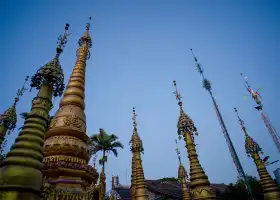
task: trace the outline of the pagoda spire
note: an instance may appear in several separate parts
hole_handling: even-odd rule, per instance
[[[178,174],[178,178],[181,184],[182,188],[182,192],[183,198],[181,199],[186,200],[192,200],[190,190],[187,184],[186,178],[187,179],[188,179],[188,175],[186,170],[181,161],[180,152],[177,141],[177,139],[175,139],[176,147],[176,152],[178,157],[179,163]]]
[[[44,135],[48,128],[50,120],[49,112],[52,107],[52,97],[61,95],[64,89],[64,76],[59,61],[59,56],[62,52],[67,40],[69,24],[66,24],[64,35],[59,38],[59,44],[56,50],[56,57],[53,59],[38,70],[35,75],[31,79],[31,87],[34,87],[39,90],[37,96],[33,99],[31,111],[28,114],[21,131],[15,141],[7,155],[6,159],[0,164],[0,199],[7,199],[20,200],[25,199],[40,200],[40,191],[42,183],[42,175],[41,170],[42,168]]]
[[[132,159],[132,166],[133,164],[132,173],[132,186],[131,184],[132,197],[136,200],[148,200],[148,194],[145,182],[144,173],[142,165],[141,155],[144,151],[142,140],[140,138],[138,134],[137,128],[136,115],[135,109],[133,106],[133,132],[130,143],[131,143]]]
[[[65,91],[63,97],[60,102],[59,107],[51,123],[48,131],[45,136],[44,151],[44,161],[43,174],[46,178],[46,182],[51,185],[52,191],[50,195],[54,198],[85,198],[86,194],[86,190],[91,184],[95,185],[98,178],[98,174],[94,168],[87,164],[90,158],[90,154],[88,146],[88,137],[86,134],[86,117],[84,112],[85,108],[85,104],[84,100],[85,96],[85,80],[86,60],[89,59],[89,49],[92,45],[91,38],[89,34],[90,27],[90,23],[87,22],[85,34],[78,40],[79,47],[77,50],[77,59]]]
[[[13,131],[16,126],[17,121],[16,106],[20,98],[23,94],[25,90],[26,90],[25,85],[29,78],[29,76],[26,76],[23,86],[19,89],[18,90],[15,97],[13,105],[2,114],[0,116],[0,151],[3,151],[4,147],[3,148],[2,144],[5,138],[5,136],[7,137],[8,136],[11,131]],[[6,132],[7,134],[7,136],[6,136]]]
[[[178,104],[180,108],[180,115],[177,126],[178,128],[178,132],[179,138],[180,140],[182,135],[183,136],[186,143],[186,146],[190,163],[190,183],[192,195],[194,200],[204,200],[216,199],[216,195],[215,192],[210,185],[210,183],[208,179],[208,177],[205,173],[199,162],[194,142],[194,132],[197,136],[197,130],[192,120],[183,110],[183,105],[181,99],[182,98],[177,88],[176,81],[172,81],[175,87],[175,91],[174,93],[178,102]]]
[[[263,154],[262,150],[258,144],[248,135],[244,122],[239,116],[238,112],[236,108],[234,108],[234,109],[237,114],[238,120],[240,124],[245,135],[245,147],[247,155],[252,157],[255,163],[260,179],[264,194],[264,199],[267,200],[279,200],[280,198],[280,193],[275,182],[273,180],[271,176],[267,170],[264,162],[260,157],[259,153]]]

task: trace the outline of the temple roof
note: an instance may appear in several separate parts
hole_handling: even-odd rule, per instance
[[[182,199],[182,195],[181,184],[175,181],[154,180],[145,180],[146,185],[148,190],[158,195],[166,196],[170,197],[174,199]],[[120,186],[115,189],[115,191],[118,193],[122,200],[130,200],[130,190],[129,186]],[[222,184],[211,184],[212,188],[221,192],[223,192],[226,190],[227,186],[228,185]]]

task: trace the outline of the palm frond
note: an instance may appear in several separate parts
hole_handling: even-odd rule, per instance
[[[116,157],[118,157],[118,153],[116,149],[113,149],[111,150],[115,156]]]
[[[122,148],[123,150],[124,147],[122,143],[118,141],[117,141],[113,143],[112,142],[111,147],[116,148]]]

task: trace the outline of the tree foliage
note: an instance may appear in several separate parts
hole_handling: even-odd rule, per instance
[[[221,193],[220,196],[221,200],[236,200],[234,199],[242,200],[246,200],[250,199],[250,196],[247,191],[246,188],[244,181],[242,179],[238,179],[236,183],[234,184],[230,184],[227,188],[227,189],[225,193]],[[250,187],[251,185],[252,193],[253,195],[256,200],[262,200],[264,199],[261,185],[259,181],[254,177],[250,176],[247,176],[249,181]]]
[[[103,156],[99,161],[100,164],[104,165],[105,162],[107,162],[107,158],[106,153],[109,154],[111,151],[117,158],[118,154],[117,148],[123,148],[123,144],[118,141],[117,142],[118,138],[117,136],[113,134],[109,134],[104,131],[104,129],[100,128],[100,132],[97,134],[92,135],[89,139],[89,148],[91,155],[101,152],[103,153]]]

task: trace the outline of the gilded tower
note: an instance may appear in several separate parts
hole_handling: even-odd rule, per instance
[[[62,95],[64,88],[64,75],[59,61],[59,57],[67,41],[67,31],[70,24],[66,24],[64,35],[59,37],[59,44],[57,48],[55,57],[49,62],[39,69],[31,79],[31,87],[34,87],[39,90],[37,96],[33,99],[31,111],[27,115],[22,128],[19,134],[7,155],[5,160],[0,165],[0,199],[4,199],[21,200],[25,199],[32,200],[38,200],[40,197],[40,191],[42,184],[42,174],[41,170],[43,166],[43,152],[44,136],[49,126],[50,120],[49,112],[52,107],[52,97]]]
[[[87,22],[85,34],[78,40],[79,47],[77,50],[77,59],[67,86],[62,99],[60,102],[59,107],[51,123],[48,131],[45,136],[44,151],[45,156],[43,162],[44,163],[43,174],[45,178],[45,188],[50,186],[50,192],[46,196],[56,199],[69,198],[85,199],[86,193],[85,195],[86,188],[96,184],[98,178],[98,174],[95,169],[88,164],[90,157],[90,153],[88,147],[88,137],[86,134],[86,117],[84,112],[85,108],[85,79],[86,61],[90,56],[89,48],[93,45],[89,33],[90,27],[90,23]]]
[[[175,140],[177,147],[176,146],[176,151],[178,158],[179,162],[178,173],[178,179],[181,184],[182,190],[182,194],[183,200],[192,200],[190,190],[187,183],[186,179],[188,178],[188,175],[186,170],[181,161],[181,158],[179,148],[177,144],[177,140]]]
[[[25,81],[21,89],[18,89],[18,91],[16,94],[13,105],[2,114],[0,116],[0,150],[2,153],[4,146],[3,144],[2,144],[5,139],[5,137],[9,136],[10,132],[12,132],[16,126],[17,121],[16,106],[19,100],[19,99],[23,94],[26,89],[25,88],[25,84],[27,81],[29,77],[27,76],[25,79]]]
[[[133,106],[133,132],[132,137],[130,143],[131,143],[132,159],[132,176],[131,185],[131,198],[137,200],[148,200],[148,194],[145,182],[144,173],[142,165],[141,155],[144,151],[142,140],[140,138],[138,134],[137,128],[136,117],[135,109]]]
[[[260,179],[261,184],[263,189],[264,197],[265,200],[279,200],[280,198],[280,193],[275,182],[274,181],[267,170],[264,162],[260,157],[259,153],[261,152],[262,154],[262,150],[258,144],[248,135],[244,122],[239,116],[236,108],[234,108],[236,113],[237,113],[238,120],[241,126],[243,131],[245,134],[245,146],[246,152],[250,158],[250,155],[253,159],[256,165],[257,169]]]
[[[186,146],[188,154],[188,156],[190,164],[190,183],[192,195],[194,200],[205,200],[216,199],[216,195],[214,190],[210,185],[210,181],[209,183],[208,177],[205,173],[199,162],[194,142],[194,134],[198,135],[197,130],[192,120],[183,110],[183,105],[181,100],[181,96],[177,89],[176,82],[177,81],[173,81],[176,91],[174,92],[178,101],[178,104],[180,108],[180,116],[179,118],[177,128],[178,126],[178,130],[179,140],[183,136],[185,143],[186,141]]]

